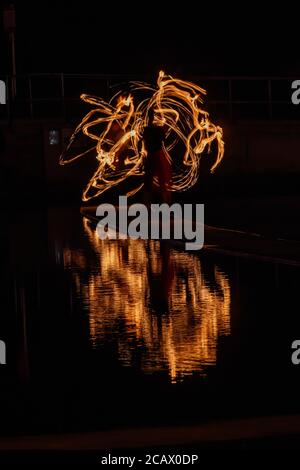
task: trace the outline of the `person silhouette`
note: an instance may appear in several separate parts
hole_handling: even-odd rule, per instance
[[[171,165],[167,158],[164,148],[165,133],[164,128],[165,127],[155,124],[155,115],[152,107],[148,112],[148,126],[144,127],[143,140],[147,154],[145,158],[144,167],[145,174],[144,181],[144,188],[147,202],[157,199],[162,202],[170,203],[170,189],[169,191],[171,176]]]
[[[174,262],[171,248],[169,242],[166,240],[161,240],[159,246],[159,251],[156,253],[157,257],[153,258],[155,262],[154,263],[155,268],[154,270],[150,259],[149,261],[147,271],[147,275],[150,303],[154,312],[158,315],[169,313],[170,305],[170,301],[175,275]]]

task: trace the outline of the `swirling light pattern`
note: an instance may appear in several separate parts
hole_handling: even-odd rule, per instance
[[[129,92],[118,91],[108,103],[98,97],[84,94],[80,96],[83,101],[93,106],[92,110],[87,113],[75,130],[71,137],[68,145],[60,158],[60,164],[65,165],[89,154],[94,152],[98,161],[98,166],[83,192],[82,200],[87,201],[102,194],[109,189],[115,187],[125,180],[131,180],[130,188],[127,192],[127,196],[133,195],[143,187],[144,159],[148,157],[143,140],[143,130],[149,123],[149,110],[154,111],[154,124],[158,126],[164,126],[165,135],[164,150],[166,157],[172,165],[172,179],[169,187],[169,191],[183,191],[193,186],[197,181],[199,174],[200,156],[206,152],[210,152],[212,143],[216,143],[216,156],[211,168],[211,173],[215,170],[222,160],[224,153],[223,131],[221,127],[214,124],[210,121],[208,112],[203,109],[203,101],[206,91],[193,83],[171,77],[160,71],[156,88],[144,82],[129,82]],[[73,145],[82,133],[93,141],[93,145],[79,154],[71,155]]]
[[[217,363],[219,338],[230,335],[231,329],[230,322],[231,288],[227,274],[212,261],[203,264],[199,257],[175,250],[166,244],[162,253],[162,244],[155,240],[100,240],[87,219],[83,219],[84,230],[92,249],[80,250],[65,247],[63,253],[63,262],[66,269],[70,269],[77,294],[88,313],[91,344],[96,348],[111,340],[116,346],[120,362],[125,366],[131,367],[138,362],[140,368],[146,374],[166,373],[171,383],[177,383],[195,375],[205,377],[209,369]]]

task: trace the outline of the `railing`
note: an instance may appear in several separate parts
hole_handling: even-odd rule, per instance
[[[131,80],[153,81],[153,77],[125,75],[81,74],[61,74],[32,74],[0,77],[6,83],[7,97],[6,105],[0,105],[0,118],[4,119],[25,118],[61,118],[72,121],[85,113],[88,108],[80,99],[80,93],[86,93],[96,95],[108,99],[113,95],[117,88]],[[214,118],[235,120],[246,119],[296,119],[300,119],[300,106],[293,105],[291,99],[293,91],[291,87],[292,83],[298,77],[248,77],[242,76],[224,77],[210,77],[190,76],[186,78],[204,87],[207,91],[206,107]],[[16,94],[11,93],[16,88]]]

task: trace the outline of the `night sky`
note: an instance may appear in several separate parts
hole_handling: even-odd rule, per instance
[[[18,73],[36,72],[103,73],[155,73],[161,68],[171,73],[206,75],[300,75],[300,59],[298,31],[298,12],[288,7],[274,6],[264,12],[252,3],[231,4],[227,3],[221,9],[218,2],[208,2],[205,8],[201,2],[182,2],[181,7],[173,2],[139,2],[138,6],[132,2],[115,2],[91,1],[76,2],[52,0],[35,1],[29,0],[15,0],[17,19],[17,65]],[[6,54],[7,42],[3,30],[1,36],[1,71],[5,73],[9,68]]]

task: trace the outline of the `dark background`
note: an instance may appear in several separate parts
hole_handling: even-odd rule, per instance
[[[279,4],[228,3],[210,2],[142,2],[92,1],[76,2],[56,0],[16,0],[17,30],[16,35],[17,73],[47,72],[84,73],[150,73],[155,75],[161,68],[172,74],[223,75],[291,75],[300,74],[300,58],[298,33],[300,17],[294,6]],[[1,21],[1,72],[6,74],[9,70],[7,53],[8,43]],[[6,2],[1,1],[1,10]]]

